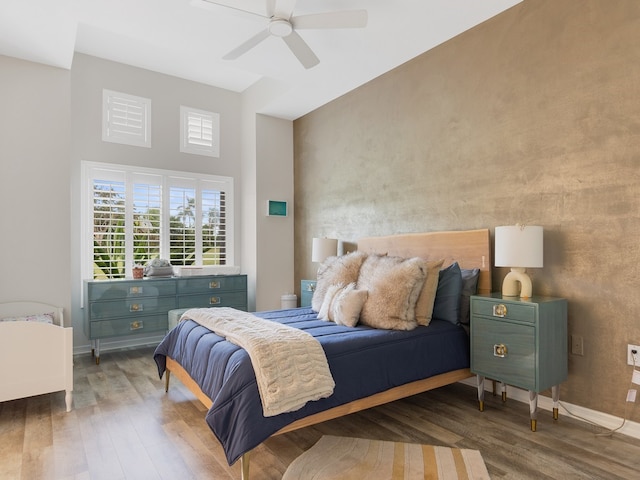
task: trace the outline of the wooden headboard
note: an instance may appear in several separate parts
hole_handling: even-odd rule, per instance
[[[435,232],[402,234],[379,237],[370,237],[359,239],[357,245],[360,251],[406,257],[420,257],[429,260],[435,260],[444,259],[444,267],[457,261],[461,268],[467,269],[480,268],[480,275],[478,281],[478,293],[491,293],[491,254],[490,235],[488,229],[479,229],[477,230]]]

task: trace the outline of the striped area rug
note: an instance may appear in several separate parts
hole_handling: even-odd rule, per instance
[[[482,480],[490,478],[480,452],[476,450],[462,449],[415,444],[330,436],[323,436],[314,446],[292,462],[283,476],[283,480],[352,480],[373,479],[388,480],[393,479]]]

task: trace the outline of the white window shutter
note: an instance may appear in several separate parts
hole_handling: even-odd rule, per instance
[[[220,115],[217,113],[200,110],[189,107],[181,106],[180,111],[181,123],[180,152],[215,157],[219,157],[220,131]]]
[[[150,148],[151,144],[151,100],[146,98],[134,96],[104,89],[103,94],[103,128],[102,137],[103,141]]]

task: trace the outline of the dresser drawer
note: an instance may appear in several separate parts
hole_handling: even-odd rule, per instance
[[[141,316],[91,322],[90,329],[90,338],[101,338],[119,336],[166,331],[168,322],[166,313],[162,314]]]
[[[110,318],[125,317],[129,318],[131,317],[164,313],[166,317],[166,311],[176,308],[176,296],[168,297],[149,297],[131,298],[123,300],[94,302],[90,303],[90,318],[92,322]]]
[[[532,326],[487,318],[474,316],[472,320],[471,355],[471,369],[474,373],[497,379],[507,384],[530,390],[536,390],[536,347],[535,328]]]
[[[221,292],[215,292],[199,295],[183,295],[178,298],[178,304],[177,308],[189,308],[218,307],[233,307],[246,310],[247,306],[247,296],[245,291],[238,292],[225,293]]]
[[[176,295],[176,289],[175,282],[171,281],[148,281],[142,280],[137,282],[107,282],[103,283],[97,282],[90,285],[88,289],[88,301],[95,301],[112,300],[145,297],[153,297],[171,295]]]
[[[178,294],[206,292],[213,292],[246,291],[246,275],[239,275],[237,276],[197,277],[191,278],[182,278],[177,281]]]
[[[471,303],[471,314],[517,321],[533,323],[536,318],[536,306],[532,304],[509,302],[499,302],[495,300],[478,298],[474,297]]]

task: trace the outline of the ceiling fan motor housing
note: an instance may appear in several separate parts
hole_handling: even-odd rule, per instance
[[[268,28],[269,33],[275,36],[281,37],[285,37],[291,34],[293,30],[293,28],[290,22],[284,19],[279,18],[275,18],[270,21]]]

